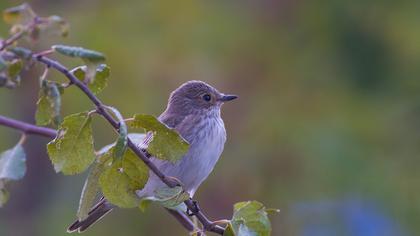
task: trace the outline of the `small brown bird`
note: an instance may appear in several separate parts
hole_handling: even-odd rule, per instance
[[[190,81],[183,84],[171,93],[166,110],[159,116],[159,120],[170,128],[175,129],[190,145],[189,151],[178,161],[174,163],[151,157],[152,162],[167,176],[174,177],[181,181],[185,190],[193,197],[197,189],[204,180],[209,176],[220,156],[223,150],[226,139],[226,133],[223,121],[220,114],[221,106],[226,102],[238,98],[234,95],[227,95],[220,92],[211,86],[201,81]],[[68,232],[83,232],[90,226],[102,218],[115,207],[103,197],[91,210],[87,218],[81,221],[76,221],[68,228]],[[144,188],[136,192],[139,198],[153,196],[155,190],[165,186],[165,185],[151,170],[149,179]],[[146,148],[151,139],[151,133],[149,133],[140,145],[141,148]]]

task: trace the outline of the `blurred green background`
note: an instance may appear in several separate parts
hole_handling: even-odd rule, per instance
[[[112,74],[107,89],[99,96],[105,103],[117,107],[126,117],[136,113],[160,114],[165,108],[168,94],[183,82],[194,79],[204,80],[223,91],[240,95],[240,99],[223,106],[223,116],[228,134],[225,150],[213,173],[196,194],[202,207],[212,219],[231,218],[233,202],[256,199],[271,207],[281,208],[280,214],[271,217],[274,235],[418,235],[420,231],[420,82],[420,2],[412,0],[392,1],[348,1],[260,0],[228,1],[99,0],[45,1],[28,1],[40,15],[61,15],[71,23],[69,38],[47,37],[34,46],[38,50],[46,49],[51,43],[76,45],[101,51],[107,55]],[[0,236],[50,236],[66,235],[65,229],[75,216],[84,176],[66,176],[55,174],[45,152],[46,139],[32,136],[25,146],[28,153],[28,172],[24,179],[11,187],[11,201],[0,212]],[[144,214],[135,209],[115,211],[85,234],[86,236],[105,235],[187,235],[182,227],[160,207],[155,206]],[[37,93],[37,77],[42,67],[25,74],[22,87],[15,90],[0,89],[0,114],[33,123]],[[65,115],[93,108],[85,96],[75,88],[70,88],[63,97]],[[114,134],[105,122],[98,118],[95,122],[96,148],[114,140]],[[20,135],[16,131],[0,126],[0,151],[15,145]],[[18,1],[1,0],[0,9],[22,3]],[[72,67],[81,61],[58,58]],[[7,36],[7,26],[0,23],[0,35]],[[61,75],[53,73],[50,78],[63,79]]]

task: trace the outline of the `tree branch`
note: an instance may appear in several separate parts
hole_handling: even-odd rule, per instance
[[[64,66],[58,62],[39,54],[33,55],[33,59],[38,61],[50,67],[55,69],[65,75],[69,79],[71,83],[75,85],[86,94],[89,99],[95,104],[98,114],[104,117],[111,125],[114,129],[118,130],[120,125],[109,113],[106,109],[104,104],[97,98],[83,82],[78,79]],[[128,137],[128,146],[149,168],[155,174],[169,187],[175,187],[178,183],[171,178],[166,177],[150,160],[144,152]],[[189,210],[195,215],[202,224],[205,230],[217,233],[223,236],[224,228],[216,225],[206,217],[198,206],[196,202],[191,199],[184,202]]]
[[[19,130],[26,134],[31,134],[38,135],[46,137],[53,139],[56,135],[56,130],[50,128],[42,127],[34,125],[20,121],[5,117],[0,115],[0,125],[8,127]]]

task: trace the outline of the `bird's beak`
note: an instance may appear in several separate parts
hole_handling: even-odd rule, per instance
[[[239,97],[235,95],[223,95],[220,99],[219,97],[219,101],[225,102],[233,100]]]

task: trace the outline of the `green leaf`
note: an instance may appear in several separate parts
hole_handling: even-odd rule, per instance
[[[229,223],[226,228],[223,234],[223,236],[235,236],[235,231],[234,233],[233,227],[231,223]]]
[[[128,140],[128,131],[127,126],[122,115],[121,114],[116,108],[109,106],[105,107],[113,113],[116,118],[117,118],[119,124],[118,133],[119,131],[119,136],[115,145],[113,155],[114,160],[117,159],[121,158],[125,152],[127,148]]]
[[[234,205],[234,212],[233,217],[224,235],[248,236],[251,235],[265,236],[269,236],[271,232],[271,225],[267,213],[266,209],[263,204],[256,201],[249,201],[245,202],[239,202]]]
[[[95,159],[91,122],[91,118],[87,112],[86,112],[66,116],[63,122],[59,127],[58,136],[47,145],[48,153],[56,171],[68,175],[82,173]]]
[[[167,208],[174,209],[182,203],[190,198],[189,194],[187,192],[183,191],[182,187],[178,186],[177,186],[173,188],[167,187],[166,186],[156,190],[154,193],[155,195],[151,197],[147,197],[143,199],[142,200],[139,206],[142,211],[151,203],[149,202],[157,202],[162,205],[162,206]]]
[[[6,204],[9,198],[9,192],[5,189],[0,187],[0,207],[4,206],[5,202]]]
[[[81,66],[77,67],[71,71],[75,77],[79,79],[80,81],[87,82],[87,84],[90,90],[95,94],[97,94],[101,92],[107,85],[107,80],[110,74],[110,67],[105,64],[101,64],[96,68],[96,72],[93,80],[89,81],[85,81],[87,67],[85,66]]]
[[[19,57],[27,60],[31,58],[32,54],[32,51],[26,48],[20,47],[15,47],[8,50],[12,52]]]
[[[169,128],[164,124],[159,121],[156,117],[149,115],[145,115],[139,114],[135,115],[133,121],[129,124],[134,128],[143,128],[149,132],[153,132],[153,140],[149,144],[147,150],[148,152],[157,158],[164,160],[168,160],[172,162],[175,162],[181,158],[188,151],[189,145],[175,130]]]
[[[102,53],[80,47],[69,46],[63,45],[54,45],[53,44],[52,49],[61,54],[65,55],[65,56],[82,58],[85,61],[91,63],[98,64],[101,62],[105,61],[105,57]]]
[[[21,59],[15,59],[9,63],[8,68],[8,76],[13,79],[14,78],[15,78],[19,75],[23,68],[23,63]]]
[[[92,166],[90,171],[85,181],[83,189],[81,195],[79,203],[79,206],[77,214],[79,221],[83,220],[88,216],[88,212],[89,212],[98,194],[99,190],[99,177],[102,172],[104,168],[103,163],[95,162]]]
[[[26,156],[23,147],[19,144],[13,148],[6,151],[0,154],[0,181],[18,180],[22,178],[25,174],[26,170]]]
[[[61,122],[61,95],[62,93],[58,84],[54,82],[43,80],[41,83],[41,89],[39,93],[39,99],[37,103],[37,108],[35,116],[36,122],[37,125],[44,126],[50,124],[52,121],[54,125],[58,126]]]
[[[10,181],[14,181],[22,179],[26,172],[26,155],[22,146],[20,142],[14,147],[0,154],[0,208],[8,201],[9,197],[9,193],[5,187],[6,183]]]
[[[123,208],[130,208],[135,207],[139,204],[139,199],[136,194],[135,191],[143,188],[147,181],[149,173],[149,169],[147,167],[135,154],[131,149],[127,149],[122,158],[106,164],[107,168],[101,175],[99,181],[102,192],[107,199],[113,204]],[[106,154],[110,160],[113,154],[112,154],[114,150],[111,148]]]
[[[40,94],[39,98],[37,102],[37,108],[35,116],[36,122],[37,125],[41,126],[45,126],[51,123],[51,117],[53,113],[54,109],[53,109],[51,104],[50,104],[49,100],[41,91]]]
[[[30,4],[25,3],[24,4],[17,6],[5,9],[3,12],[3,19],[6,23],[11,24],[26,24],[36,16],[35,14],[29,5]]]
[[[7,63],[0,54],[0,72],[3,70],[7,67]]]
[[[141,133],[129,133],[128,136],[131,140],[132,142],[136,144],[140,144],[144,139],[146,135],[147,134]],[[109,152],[110,149],[114,147],[116,143],[114,141],[114,143],[107,145],[101,148],[96,154],[101,156],[106,153]]]

